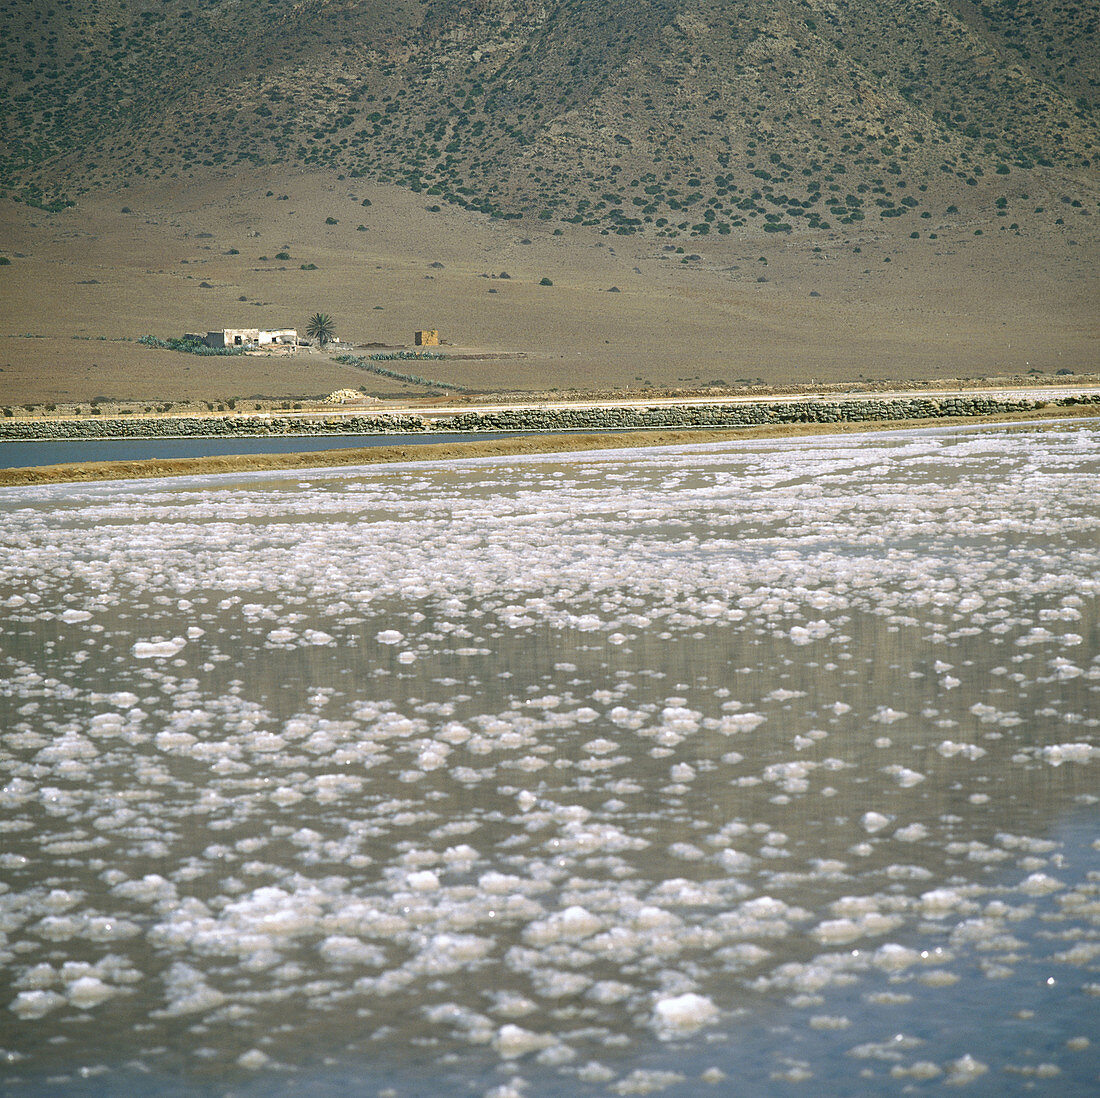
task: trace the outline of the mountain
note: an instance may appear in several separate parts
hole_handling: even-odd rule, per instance
[[[1069,0],[631,0],[333,0],[9,0],[0,11],[5,108],[0,117],[0,185],[33,204],[64,203],[91,188],[136,179],[177,182],[264,165],[331,169],[340,175],[401,185],[440,203],[552,227],[575,223],[622,235],[699,236],[893,226],[918,233],[947,210],[986,220],[1096,216],[1100,181],[1098,8]]]

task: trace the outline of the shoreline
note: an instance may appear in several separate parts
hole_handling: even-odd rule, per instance
[[[517,438],[417,444],[304,452],[70,463],[0,470],[0,488],[183,476],[331,468],[481,457],[580,452],[648,446],[670,446],[704,442],[791,438],[835,434],[852,434],[934,427],[953,427],[1052,420],[1100,418],[1100,411],[1095,406],[1077,405],[971,415],[852,421],[793,422],[737,427],[681,427],[584,433],[547,433]]]

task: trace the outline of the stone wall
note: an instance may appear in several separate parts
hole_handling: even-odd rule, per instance
[[[0,440],[204,437],[306,436],[333,434],[406,434],[440,432],[616,431],[653,428],[730,427],[791,423],[893,421],[975,416],[1081,405],[1100,405],[1100,394],[1087,394],[1054,398],[999,398],[978,394],[938,397],[775,400],[766,402],[601,408],[516,408],[483,413],[463,412],[426,418],[413,414],[368,413],[352,415],[263,416],[121,417],[94,417],[60,420],[0,420]]]

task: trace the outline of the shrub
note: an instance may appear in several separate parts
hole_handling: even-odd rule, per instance
[[[541,286],[552,286],[554,282],[547,277],[543,277],[538,284]]]
[[[164,340],[150,334],[141,337],[136,341],[147,346],[203,356],[226,356],[241,355],[245,350],[241,347],[231,347],[213,348],[200,341],[177,338]]]
[[[276,254],[275,259],[283,261],[287,261],[291,258],[288,252],[282,251],[277,253]]]
[[[338,224],[338,219],[337,219],[330,216],[325,218],[325,225],[334,225]]]

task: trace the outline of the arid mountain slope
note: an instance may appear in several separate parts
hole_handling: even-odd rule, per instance
[[[75,198],[88,186],[140,177],[172,181],[272,164],[318,168],[422,191],[431,201],[554,226],[579,223],[621,234],[672,236],[838,229],[871,222],[919,233],[952,206],[992,224],[1096,215],[1100,180],[1098,17],[1095,5],[1069,0],[703,0],[368,0],[223,0],[199,5],[195,0],[10,0],[0,11],[0,40],[4,43],[3,183],[34,203]]]

